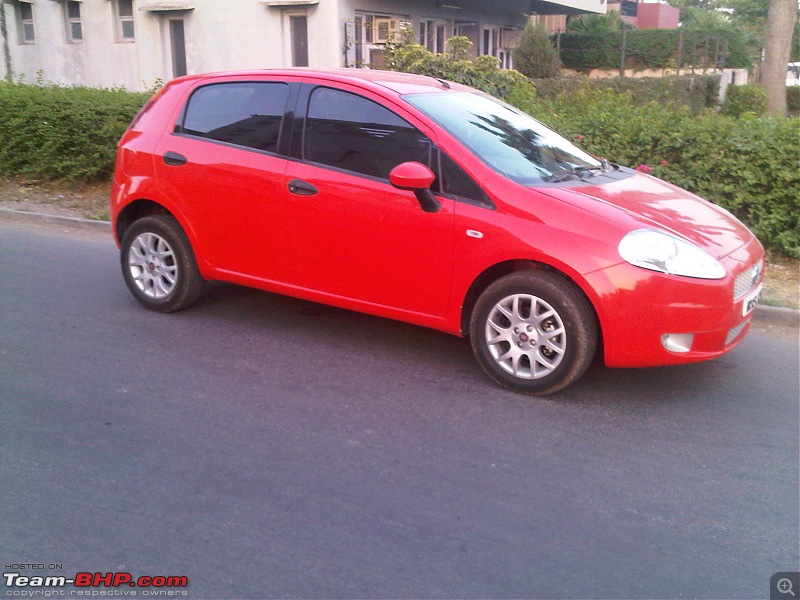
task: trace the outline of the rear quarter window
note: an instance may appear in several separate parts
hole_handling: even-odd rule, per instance
[[[233,82],[207,85],[198,89],[191,95],[181,120],[176,127],[176,133],[190,135],[270,152],[276,152],[290,87],[286,83],[258,82]]]

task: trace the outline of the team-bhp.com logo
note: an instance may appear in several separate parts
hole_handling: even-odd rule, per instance
[[[92,596],[104,596],[108,595],[123,596],[137,596],[136,591],[129,588],[139,588],[142,596],[171,596],[180,595],[175,588],[186,588],[189,582],[187,576],[142,576],[135,578],[129,572],[111,572],[105,573],[77,572],[73,578],[62,576],[31,576],[13,572],[4,572],[3,577],[7,588],[6,595],[17,596],[45,596],[42,592],[45,587],[52,590],[56,595],[64,595],[64,591],[60,594],[57,590],[71,586],[82,589],[71,590],[69,595]],[[97,588],[116,588],[118,593],[114,593]],[[34,590],[40,590],[37,594]]]

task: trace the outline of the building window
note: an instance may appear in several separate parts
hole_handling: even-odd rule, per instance
[[[135,40],[133,4],[133,0],[116,0],[117,36],[118,41],[126,42]]]
[[[348,52],[348,60],[354,60],[357,67],[369,66],[378,67],[384,65],[384,45],[393,39],[399,37],[401,30],[413,26],[408,16],[368,14],[356,13],[354,20],[354,47],[352,52]]]
[[[483,28],[483,36],[480,54],[486,55],[497,56],[499,41],[499,28],[493,27]]]
[[[185,39],[184,20],[180,19],[169,20],[171,53],[173,74],[174,77],[179,77],[187,74],[187,64]]]
[[[308,35],[308,24],[306,15],[289,15],[290,29],[290,35],[292,66],[297,67],[304,67],[309,66]]]
[[[79,1],[69,1],[65,2],[65,13],[66,23],[67,41],[70,43],[79,43],[83,40],[81,16],[81,5]]]
[[[516,38],[519,32],[513,29],[491,26],[483,27],[481,43],[480,54],[493,56],[499,59],[501,68],[508,69],[513,68],[512,51],[516,43]]]
[[[20,44],[31,44],[35,43],[35,34],[33,16],[33,5],[27,2],[17,2],[18,10],[19,38]]]
[[[444,53],[446,40],[446,23],[441,21],[431,20],[424,20],[420,22],[419,35],[419,43],[430,51],[436,53]]]

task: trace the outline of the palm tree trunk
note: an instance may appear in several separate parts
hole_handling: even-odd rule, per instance
[[[766,32],[764,60],[762,74],[762,83],[767,93],[768,102],[767,113],[773,116],[786,116],[786,76],[790,53],[792,37],[797,8],[796,0],[770,0]]]

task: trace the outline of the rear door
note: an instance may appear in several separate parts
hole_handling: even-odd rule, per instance
[[[291,276],[293,258],[287,252],[282,203],[286,200],[283,182],[288,160],[278,152],[284,130],[284,116],[293,87],[284,81],[252,80],[229,80],[201,86],[193,91],[173,133],[161,139],[160,158],[156,157],[159,185],[163,193],[181,208],[196,241],[198,258],[210,267],[224,272],[271,280],[288,280]]]

